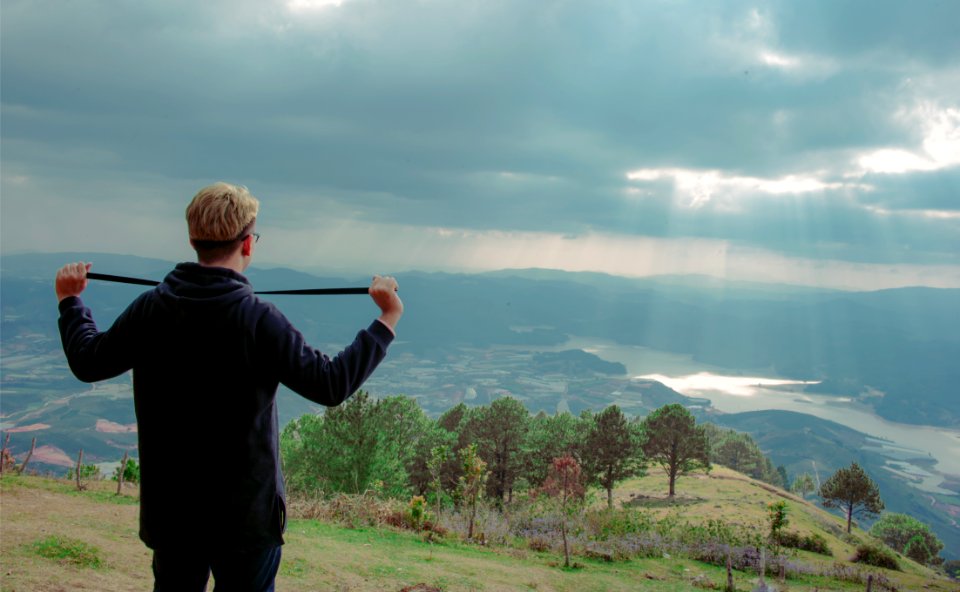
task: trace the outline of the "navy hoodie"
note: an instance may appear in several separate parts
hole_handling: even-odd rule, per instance
[[[181,262],[158,287],[139,296],[106,331],[98,332],[91,313],[78,296],[65,298],[59,305],[61,338],[69,365],[76,378],[89,383],[110,378],[132,369],[141,471],[140,538],[151,548],[255,549],[282,544],[285,519],[284,487],[280,467],[276,392],[280,382],[311,401],[328,406],[338,405],[357,390],[384,357],[394,334],[378,320],[359,332],[352,343],[332,359],[309,346],[296,328],[271,304],[257,298],[245,276],[228,269]]]

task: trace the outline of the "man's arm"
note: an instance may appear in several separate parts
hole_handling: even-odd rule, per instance
[[[359,332],[353,342],[337,355],[331,358],[308,346],[301,333],[280,315],[267,317],[262,320],[269,326],[263,327],[272,337],[268,355],[277,361],[281,382],[302,396],[312,401],[329,406],[338,405],[357,390],[385,357],[387,348],[394,338],[396,325],[403,313],[403,304],[397,294],[398,286],[395,278],[374,276],[369,290],[371,297],[381,310],[381,315],[366,329]]]
[[[57,272],[55,286],[60,314],[58,322],[63,348],[72,372],[80,381],[93,382],[118,376],[132,367],[131,349],[123,344],[122,320],[126,312],[116,321],[111,329],[105,332],[99,332],[89,309],[85,307],[80,297],[87,285],[86,273],[92,265],[88,263],[79,262],[66,265]]]

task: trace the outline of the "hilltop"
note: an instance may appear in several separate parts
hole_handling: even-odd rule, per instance
[[[415,533],[387,526],[374,527],[361,523],[352,528],[330,520],[294,519],[290,522],[278,586],[282,590],[399,590],[422,583],[446,591],[469,590],[562,590],[566,591],[613,590],[676,590],[719,589],[726,581],[725,569],[678,555],[616,559],[580,550],[574,569],[563,569],[557,550],[535,551],[528,540],[512,538],[500,542],[491,513],[486,514],[487,545],[466,544],[450,533],[431,545]],[[137,491],[129,488],[117,498],[113,482],[94,482],[86,492],[78,493],[71,482],[35,477],[5,476],[0,481],[4,517],[0,542],[0,574],[4,591],[84,589],[107,591],[141,590],[150,580],[150,553],[137,538]],[[869,572],[892,589],[956,590],[956,584],[902,557],[902,573],[847,563],[857,541],[867,539],[861,531],[850,537],[843,534],[841,520],[786,492],[718,466],[710,474],[682,477],[674,502],[665,499],[665,480],[658,472],[624,483],[614,492],[618,505],[635,509],[663,531],[671,524],[705,525],[717,519],[732,527],[763,528],[767,504],[780,499],[788,502],[789,531],[822,536],[834,554],[832,558],[799,550],[791,563],[805,565],[810,574],[787,579],[789,590],[864,590],[863,580]],[[98,559],[100,567],[79,567],[67,558],[47,559],[38,555],[39,548],[57,546],[50,537],[61,537],[60,549],[81,548],[87,559]],[[756,573],[734,572],[738,590],[751,590],[756,584]],[[290,511],[303,516],[313,504],[293,501]],[[380,503],[364,499],[364,508]]]
[[[866,468],[880,489],[887,511],[906,513],[931,526],[945,544],[944,557],[954,558],[960,550],[960,530],[957,526],[957,520],[960,515],[960,500],[956,484],[945,481],[942,486],[950,489],[943,492],[928,492],[916,487],[917,477],[892,470],[902,467],[908,459],[918,470],[931,465],[933,459],[925,458],[917,452],[884,448],[884,442],[834,422],[795,412],[767,410],[729,414],[699,414],[698,419],[749,434],[774,464],[784,466],[790,475],[818,473],[824,479],[838,469],[855,462]]]

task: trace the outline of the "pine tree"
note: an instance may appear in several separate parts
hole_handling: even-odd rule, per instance
[[[708,442],[704,429],[696,424],[695,419],[687,409],[679,404],[668,404],[654,411],[643,421],[644,441],[642,448],[647,459],[661,465],[667,474],[669,481],[669,497],[674,497],[676,478],[699,468],[710,469]]]
[[[567,412],[549,416],[545,412],[540,412],[530,420],[528,432],[523,445],[522,456],[523,469],[522,474],[531,488],[539,487],[546,481],[554,458],[566,456],[578,456],[582,445],[582,436],[578,418]]]
[[[613,508],[612,491],[617,483],[631,477],[644,474],[644,464],[641,432],[637,426],[631,426],[617,405],[611,405],[595,416],[583,446],[582,457],[589,482],[596,484],[606,489],[608,508]]]
[[[500,505],[512,493],[513,485],[522,470],[521,448],[526,436],[530,419],[529,413],[521,402],[511,397],[500,397],[488,407],[470,409],[463,421],[463,433],[469,441],[476,444],[478,453],[487,463],[490,475],[487,484],[487,495]]]
[[[753,476],[762,470],[763,456],[751,438],[747,435],[730,432],[715,448],[711,460],[741,473]]]
[[[880,497],[878,486],[869,477],[858,464],[854,462],[847,468],[841,468],[822,484],[819,493],[825,507],[830,508],[836,507],[841,509],[845,512],[847,520],[847,534],[851,531],[852,519],[854,515],[877,515],[884,509],[884,504]]]

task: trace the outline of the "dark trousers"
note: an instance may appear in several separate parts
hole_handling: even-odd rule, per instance
[[[154,551],[152,566],[155,580],[154,592],[205,592],[211,571],[215,580],[215,592],[274,592],[274,582],[279,568],[281,557],[281,546],[247,552],[219,553],[206,553],[174,549]]]

